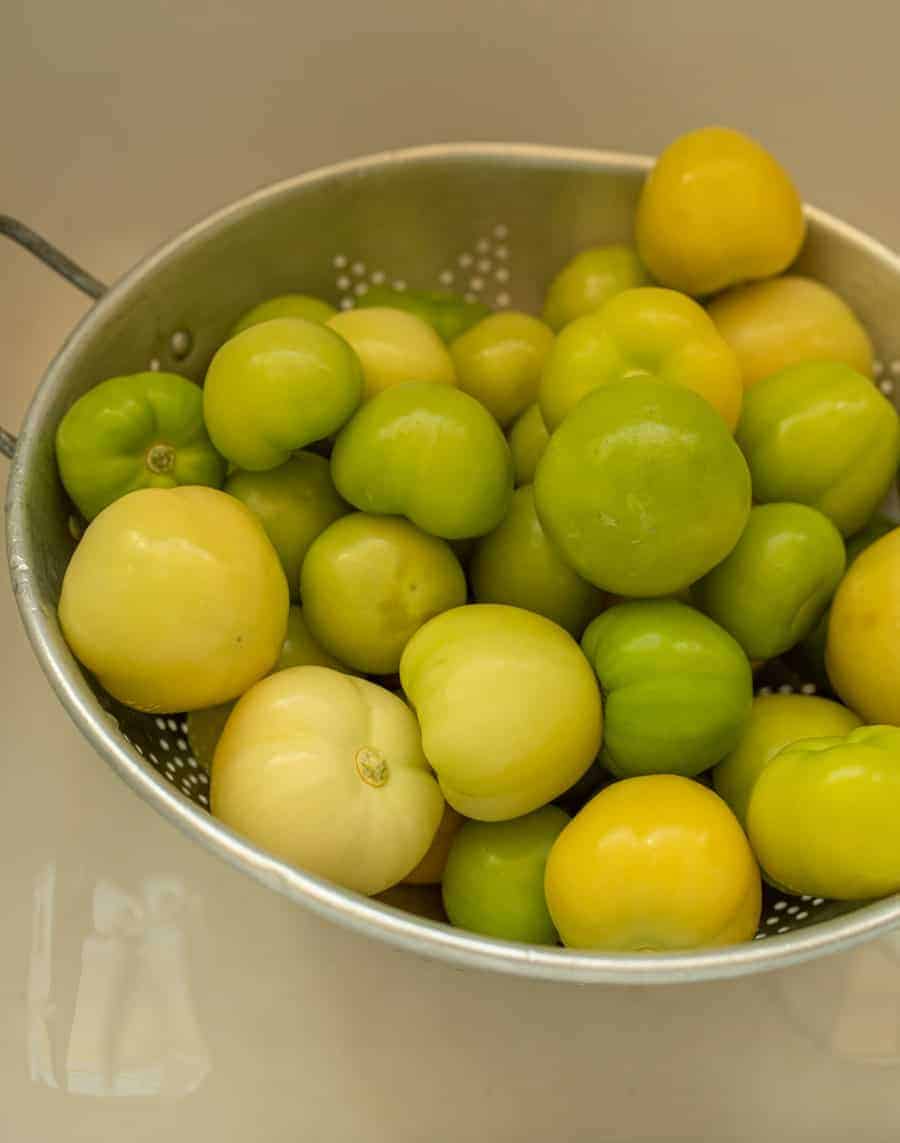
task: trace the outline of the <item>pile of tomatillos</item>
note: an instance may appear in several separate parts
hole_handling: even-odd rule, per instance
[[[55,447],[63,485],[87,524],[65,573],[58,614],[69,648],[114,698],[143,712],[187,712],[192,750],[210,772],[212,813],[276,857],[368,896],[405,884],[438,886],[451,924],[500,938],[616,951],[677,950],[747,941],[758,930],[762,877],[782,891],[846,900],[872,899],[900,890],[900,529],[878,511],[898,474],[900,421],[873,379],[873,347],[857,316],[830,287],[789,271],[806,234],[801,200],[783,168],[755,142],[732,130],[708,128],[680,137],[660,155],[639,196],[632,244],[582,250],[547,285],[543,316],[489,309],[451,294],[373,287],[346,312],[302,293],[267,299],[242,318],[212,359],[202,386],[172,373],[149,372],[103,380],[73,404],[59,426]],[[764,693],[754,699],[753,671],[787,655],[830,696]]]

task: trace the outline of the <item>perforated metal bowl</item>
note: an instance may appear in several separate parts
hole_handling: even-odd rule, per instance
[[[480,937],[371,901],[274,859],[209,816],[206,777],[189,752],[182,718],[139,715],[108,698],[83,674],[62,639],[55,613],[62,577],[73,546],[69,507],[57,477],[53,448],[55,428],[72,401],[102,378],[155,366],[198,378],[238,315],[266,296],[299,289],[350,306],[371,284],[451,287],[500,307],[537,311],[548,280],[568,257],[586,245],[629,239],[636,196],[650,161],[636,156],[532,146],[478,144],[428,147],[382,154],[313,172],[258,192],[207,219],[147,258],[108,291],[26,228],[0,217],[0,230],[24,244],[98,300],[52,361],[28,412],[12,461],[7,498],[7,539],[12,582],[26,630],[44,671],[78,727],[106,761],[137,793],[187,834],[268,887],[360,933],[452,962],[555,980],[636,983],[726,977],[784,965],[861,941],[900,923],[900,896],[862,906],[769,896],[757,940],[738,947],[680,954],[605,955],[510,943]],[[798,268],[837,288],[856,310],[872,335],[882,360],[881,388],[890,394],[900,370],[900,259],[865,235],[811,208],[809,234]],[[799,686],[803,680],[775,674],[768,685]],[[13,437],[0,440],[13,453]]]

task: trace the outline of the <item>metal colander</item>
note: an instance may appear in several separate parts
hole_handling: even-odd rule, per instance
[[[6,433],[0,445],[13,458],[7,496],[7,538],[12,584],[27,632],[44,672],[82,733],[133,789],[186,833],[264,884],[351,928],[435,958],[549,979],[575,981],[658,982],[731,976],[779,966],[850,945],[900,923],[900,896],[862,905],[768,895],[757,940],[739,946],[691,953],[611,955],[510,943],[477,936],[354,894],[274,859],[209,816],[207,777],[190,753],[183,718],[141,715],[116,703],[82,672],[61,637],[56,610],[64,569],[74,547],[71,511],[58,479],[53,445],[56,426],[74,400],[101,379],[149,367],[173,370],[201,381],[209,360],[238,316],[264,297],[300,289],[348,308],[372,285],[451,288],[501,309],[509,306],[537,312],[548,280],[570,256],[585,246],[630,239],[635,202],[650,159],[620,154],[531,146],[477,144],[426,147],[382,154],[319,170],[260,191],[212,216],[147,258],[109,290],[15,220],[0,217],[0,228],[97,300],[50,365],[28,412],[17,443]],[[837,288],[866,324],[880,354],[879,385],[891,395],[900,373],[900,259],[866,236],[817,210],[808,209],[809,234],[797,268]],[[776,663],[760,686],[812,689]]]

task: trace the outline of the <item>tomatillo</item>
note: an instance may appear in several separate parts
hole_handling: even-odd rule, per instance
[[[659,772],[694,776],[716,763],[738,744],[751,708],[753,689],[751,666],[738,643],[724,630],[696,609],[673,600],[643,600],[616,604],[590,623],[582,640],[582,648],[598,676],[604,700],[604,742],[600,761],[618,778]]]
[[[837,694],[867,721],[900,725],[900,527],[896,527],[859,555],[839,586],[832,605],[826,647],[826,664],[829,677]]]
[[[292,453],[339,430],[362,400],[363,380],[359,359],[345,340],[325,325],[298,318],[279,318],[251,326],[225,342],[211,360],[203,392],[203,415],[213,443],[236,467],[254,471],[268,470],[286,462]]]
[[[205,485],[219,488],[225,476],[225,462],[213,446],[203,423],[203,391],[194,383],[175,374],[152,371],[108,379],[89,390],[65,413],[56,433],[56,456],[62,482],[73,503],[88,521],[119,497],[140,488],[171,488],[181,485]]]
[[[808,362],[791,366],[757,383],[747,394],[737,439],[746,457],[752,474],[754,500],[762,503],[787,500],[810,505],[829,516],[844,535],[851,535],[865,525],[890,487],[900,463],[900,419],[894,407],[869,379],[838,362]]]
[[[681,591],[722,560],[735,545],[745,525],[750,506],[750,475],[745,461],[721,417],[703,399],[688,389],[658,381],[636,379],[604,385],[584,398],[552,436],[534,474],[535,503],[541,523],[568,563],[586,580],[603,589],[626,596],[661,596]]]
[[[401,684],[421,723],[425,754],[437,774],[447,801],[464,816],[489,821],[506,820],[538,808],[567,790],[591,765],[600,746],[602,718],[599,690],[593,672],[574,640],[561,627],[534,613],[505,605],[475,604],[450,610],[428,621],[408,642],[400,663]]]
[[[872,376],[873,352],[869,336],[848,304],[830,287],[814,279],[793,274],[735,287],[709,302],[708,311],[718,330],[737,355],[745,386],[749,387],[790,365],[822,360],[839,362],[867,376]]]
[[[751,511],[744,531],[731,553],[691,589],[696,604],[736,638],[752,660],[767,660],[793,647],[814,628],[834,593],[845,569],[845,550],[841,536],[830,520],[821,513],[802,504],[785,503],[756,506]]]
[[[553,344],[553,333],[547,325],[526,313],[507,311],[486,317],[457,338],[450,347],[460,388],[480,401],[503,427],[507,426],[537,399],[542,368]]]
[[[304,561],[301,576],[301,592],[305,619],[315,639],[331,654],[354,669],[373,674],[396,673],[403,650],[411,637],[425,622],[442,611],[465,604],[467,591],[465,576],[449,545],[401,518],[354,513],[334,522],[312,543]]]
[[[858,900],[883,896],[900,890],[900,738],[900,727],[876,725],[859,727],[843,737],[808,738],[784,747],[759,775],[750,799],[747,821],[751,842],[766,874],[790,892],[843,900]]]
[[[803,671],[809,679],[822,689],[829,690],[831,685],[827,672],[825,660],[831,609],[830,604],[816,625],[798,646]],[[873,543],[896,527],[896,523],[882,513],[876,513],[865,526],[846,541],[846,562],[848,570],[857,557]]]
[[[509,447],[495,420],[475,399],[454,387],[423,382],[392,386],[367,402],[338,436],[331,458],[332,475],[339,494],[362,511],[379,514],[404,515],[425,531],[445,539],[462,539],[482,535],[495,528],[506,513],[514,485]]]
[[[635,232],[638,253],[654,278],[662,284],[698,296],[712,294],[736,283],[780,273],[794,260],[802,245],[806,228],[801,198],[786,172],[772,155],[747,135],[732,129],[710,126],[681,135],[660,154],[643,187],[636,211]]]
[[[469,566],[469,575],[475,600],[484,603],[505,603],[543,614],[579,638],[590,619],[602,609],[606,601],[604,593],[582,579],[565,561],[547,536],[535,512],[533,488],[529,485],[516,490],[507,514],[495,530],[477,541]]]
[[[422,752],[419,728],[412,711],[401,699],[376,684],[323,667],[305,666],[277,672],[255,686],[237,702],[217,746],[212,769],[211,810],[216,817],[277,857],[368,896],[380,892],[402,880],[417,865],[431,845],[443,813],[443,798]]]
[[[287,582],[276,553],[257,518],[241,502],[214,488],[137,489],[112,503],[88,526],[65,571],[58,610],[60,626],[73,653],[114,698],[139,710],[168,713],[213,706],[237,697],[274,666],[285,636],[289,603]]]
[[[575,319],[598,309],[610,298],[626,289],[648,285],[649,277],[633,248],[622,243],[589,248],[578,253],[557,273],[547,290],[542,315],[544,321],[556,332]]]
[[[334,489],[328,460],[313,453],[300,451],[282,465],[264,472],[234,471],[225,482],[224,490],[244,503],[258,516],[281,560],[293,599],[298,597],[301,566],[311,543],[328,525],[351,510]]]
[[[445,345],[432,327],[414,313],[383,307],[343,311],[328,320],[328,326],[342,336],[354,349],[362,365],[366,400],[394,385],[412,381],[424,381],[452,385],[456,383],[454,364]]]
[[[614,296],[597,311],[575,320],[561,331],[547,357],[540,383],[539,400],[546,425],[552,432],[587,393],[603,385],[627,379],[653,379],[692,390],[705,399],[719,413],[731,431],[738,425],[743,389],[737,359],[703,308],[690,298],[673,290],[645,287],[625,291]]]
[[[671,951],[728,945],[751,939],[758,927],[761,905],[760,874],[745,835],[733,814],[715,793],[698,782],[680,776],[656,774],[617,781],[597,794],[559,835],[546,862],[545,891],[550,915],[565,946],[627,952]]]
[[[334,306],[314,296],[296,293],[291,293],[270,298],[258,304],[245,313],[233,327],[230,337],[254,325],[278,318],[300,318],[305,320],[323,324],[338,312]]]
[[[453,839],[444,872],[442,894],[446,914],[454,926],[497,938],[539,944],[557,944],[557,934],[547,908],[544,891],[544,880],[547,858],[555,840],[570,820],[568,814],[556,806],[548,805],[521,817],[500,822],[469,821],[464,823]]]

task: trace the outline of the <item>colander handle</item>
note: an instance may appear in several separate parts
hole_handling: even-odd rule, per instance
[[[104,284],[77,264],[31,228],[11,216],[0,214],[0,235],[4,235],[21,246],[77,288],[92,298],[97,299],[105,293],[107,288]],[[17,437],[0,426],[0,454],[12,459]]]

